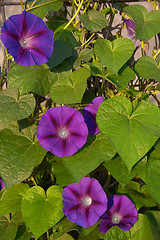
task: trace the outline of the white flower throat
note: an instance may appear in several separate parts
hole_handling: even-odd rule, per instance
[[[85,196],[82,200],[84,206],[90,206],[92,203],[92,198],[88,196]]]
[[[27,46],[27,41],[25,39],[21,39],[20,42],[21,46],[24,48],[28,47]]]
[[[114,214],[112,217],[112,222],[116,224],[117,224],[121,221],[122,217],[118,214]]]
[[[61,129],[58,133],[59,137],[61,137],[63,139],[67,137],[68,135],[68,131],[65,129]]]

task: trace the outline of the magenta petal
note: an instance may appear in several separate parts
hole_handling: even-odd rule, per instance
[[[101,233],[105,234],[113,225],[111,222],[110,218],[105,218],[107,219],[102,219],[100,223],[99,229]]]
[[[5,185],[2,179],[1,178],[0,176],[0,190],[4,188],[5,186]]]

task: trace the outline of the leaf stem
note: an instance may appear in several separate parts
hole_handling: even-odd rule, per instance
[[[88,43],[92,38],[95,34],[94,32],[88,39],[88,40],[84,42],[81,46],[82,47]]]
[[[37,185],[37,184],[33,176],[32,175],[31,180],[34,184],[36,187]]]
[[[160,50],[159,48],[157,52],[153,57],[153,59],[157,59],[155,58],[160,54]]]
[[[22,0],[20,0],[21,5],[22,9],[23,12],[24,10],[24,8]]]
[[[81,8],[84,1],[85,0],[82,0],[81,3],[80,3],[78,8],[77,9],[76,13],[74,15],[63,29],[65,30],[74,20],[78,14]]]

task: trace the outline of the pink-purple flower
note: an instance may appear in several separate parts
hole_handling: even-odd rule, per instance
[[[37,138],[42,146],[44,148],[49,151],[53,154],[60,157],[70,156],[72,155],[80,149],[85,144],[87,140],[88,132],[87,126],[81,113],[73,108],[64,106],[60,107],[57,107],[48,109],[46,113],[43,114],[40,121],[39,122],[37,130]]]
[[[5,185],[2,179],[1,178],[0,176],[0,192],[5,186]]]
[[[124,19],[122,20],[126,23],[126,27],[128,32],[128,38],[132,40],[136,39],[135,38],[135,22],[133,20],[129,19]]]
[[[35,15],[25,11],[24,10],[21,14],[15,15],[10,16],[8,20],[5,21],[3,26],[1,30],[1,38],[2,42],[7,49],[8,53],[12,55],[15,61],[20,65],[27,66],[31,66],[35,64],[40,65],[46,63],[52,55],[54,42],[53,41],[53,31],[47,28],[47,27],[43,20],[39,17]]]
[[[112,195],[110,198],[109,196],[107,210],[101,218],[102,219],[100,223],[100,232],[102,233],[106,233],[110,228],[114,226],[118,226],[120,228],[124,231],[127,231],[131,229],[133,225],[137,222],[138,218],[138,213],[135,207],[135,206],[127,196],[123,195]]]
[[[95,135],[99,133],[100,132],[97,125],[96,121],[96,117],[97,111],[100,105],[104,100],[103,97],[97,97],[95,98],[94,98],[90,104],[85,107],[84,107],[83,111],[83,115],[88,128],[89,134]]]
[[[96,179],[88,177],[85,177],[80,180],[79,184],[75,183],[69,185],[65,187],[62,194],[64,207],[63,206],[63,211],[64,213],[70,221],[76,223],[76,224],[86,228],[95,224],[106,210],[107,208],[107,203],[108,201],[105,193],[102,188],[100,184]]]

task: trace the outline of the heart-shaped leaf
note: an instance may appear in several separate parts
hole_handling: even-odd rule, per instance
[[[64,215],[62,210],[63,206],[62,199],[62,189],[58,186],[52,186],[47,190],[46,195],[44,189],[38,186],[35,186],[28,190],[25,194],[22,200],[21,207],[22,215],[27,227],[30,228],[31,231],[36,239],[39,237],[50,228],[54,226],[63,216]]]
[[[70,78],[64,79],[60,79],[53,84],[53,85],[50,92],[50,96],[53,101],[57,103],[63,103],[67,104],[80,103],[82,99],[84,93],[87,86],[87,80],[90,76],[90,71],[87,69],[83,67],[73,72]]]
[[[24,118],[29,116],[34,110],[35,106],[35,101],[34,97],[28,94],[20,97],[19,96],[18,90],[14,88],[7,88],[0,92],[0,129],[2,129],[6,127],[11,123],[16,120],[24,119]]]
[[[15,184],[20,182],[28,177],[29,177],[32,172],[34,167],[41,163],[47,151],[44,149],[42,147],[38,141],[34,136],[35,136],[35,130],[33,135],[32,136],[32,140],[25,132],[25,135],[21,134],[20,135],[18,130],[13,133],[10,129],[5,129],[0,132],[0,146],[1,144],[0,153],[0,175],[3,179],[5,183],[5,186],[9,187]],[[30,128],[34,128],[36,126],[34,126]]]
[[[134,50],[134,46],[133,42],[129,39],[125,38],[119,38],[111,42],[108,40],[102,39],[98,39],[95,44],[94,46],[94,50],[95,54],[98,58],[101,63],[103,64],[110,70],[114,73],[117,74],[119,70],[127,61],[132,55]]]
[[[86,13],[80,16],[80,19],[86,29],[93,32],[97,32],[101,30],[107,26],[107,21],[104,15],[100,12],[96,10],[90,10],[86,15]]]
[[[139,5],[129,5],[131,6],[126,6],[124,9],[124,11],[132,17],[135,22],[135,27],[136,39],[144,40],[148,40],[160,32],[160,11],[158,10],[152,10],[148,15],[148,13],[147,9],[143,6]]]
[[[147,79],[154,79],[158,81],[159,83],[160,81],[160,66],[158,66],[156,62],[153,58],[148,56],[146,56],[139,58],[139,59],[135,65],[135,70],[142,78]]]
[[[18,227],[16,223],[15,224],[14,220],[10,220],[10,216],[8,215],[1,217],[0,220],[0,232],[1,240],[8,240],[15,239],[16,234],[17,230],[17,226]]]
[[[149,102],[142,101],[134,112],[132,109],[132,105],[130,101],[126,98],[122,97],[113,97],[103,102],[100,106],[97,113],[97,123],[100,130],[103,133],[108,137],[115,148],[130,171],[136,162],[138,162],[150,149],[158,138],[160,130],[160,112],[157,106]]]
[[[60,186],[64,186],[73,182],[78,181],[88,174],[100,165],[100,163],[105,162],[103,161],[108,161],[114,156],[116,152],[115,150],[108,139],[103,135],[99,134],[95,136],[91,135],[88,136],[87,142],[81,150],[73,156],[61,158],[57,157],[53,157],[56,162],[53,162],[53,170],[56,177]]]

